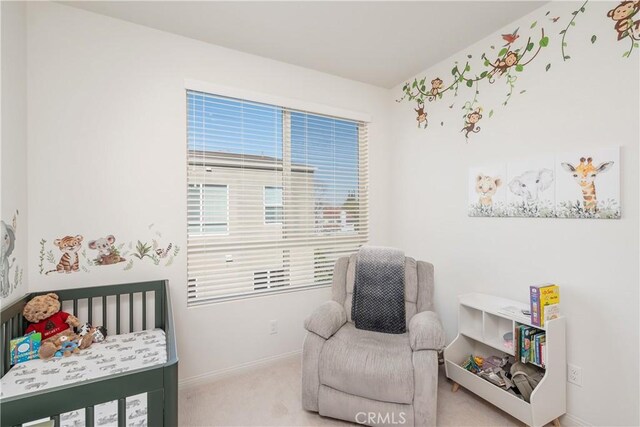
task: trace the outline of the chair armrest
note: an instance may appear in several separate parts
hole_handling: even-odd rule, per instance
[[[409,326],[409,334],[410,344],[413,351],[424,350],[440,350],[444,347],[445,341],[445,336],[443,328],[439,319],[436,313],[432,311],[423,311],[413,316],[410,321]]]
[[[324,303],[314,310],[312,314],[309,317],[305,319],[304,326],[307,331],[315,333],[325,339],[329,338],[334,334],[346,323],[347,319],[346,313],[344,307],[335,301],[331,300]]]

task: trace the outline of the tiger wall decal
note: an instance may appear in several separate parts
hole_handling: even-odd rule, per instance
[[[77,272],[79,269],[79,262],[78,251],[80,250],[83,238],[80,234],[75,236],[66,236],[60,239],[55,239],[53,243],[58,247],[63,254],[62,255],[55,269],[50,270],[44,273],[47,274],[54,272],[65,273]]]

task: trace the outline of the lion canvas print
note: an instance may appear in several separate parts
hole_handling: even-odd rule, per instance
[[[506,198],[505,182],[506,178],[506,167],[503,165],[488,165],[483,167],[471,168],[469,175],[468,212],[469,216],[505,216]]]

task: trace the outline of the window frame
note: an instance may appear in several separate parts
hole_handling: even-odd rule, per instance
[[[359,206],[359,215],[365,216],[352,232],[327,232],[319,234],[320,246],[313,248],[315,261],[317,250],[341,253],[340,247],[352,241],[352,235],[362,235],[361,241],[354,243],[358,247],[370,240],[369,179],[369,134],[371,117],[367,114],[304,101],[245,91],[198,81],[185,80],[185,92],[200,92],[206,95],[235,99],[236,101],[264,104],[282,109],[283,114],[282,153],[282,170],[291,172],[291,129],[288,133],[283,130],[291,124],[291,112],[300,112],[314,116],[322,116],[332,119],[355,122],[358,130],[357,137],[357,150],[358,162],[356,169],[362,202]],[[189,284],[187,306],[192,307],[277,294],[331,287],[331,282],[318,284],[315,279],[330,274],[323,270],[312,269],[313,279],[307,284],[301,284],[271,287],[263,290],[246,292],[240,290],[222,295],[208,296],[210,295],[198,296],[198,292],[212,292],[215,288],[208,284],[200,291],[196,282],[197,277],[190,277],[187,270]],[[282,188],[282,211],[281,222],[265,225],[280,225],[286,227],[285,219],[287,210],[285,203],[287,191],[285,182],[281,185],[268,185]],[[229,200],[230,188],[227,192],[227,236],[232,235],[229,214]],[[265,204],[263,188],[263,223],[265,218],[264,208]],[[189,117],[188,106],[185,110],[185,116]],[[329,239],[334,248],[325,244]],[[261,271],[267,270],[266,265]],[[223,236],[221,233],[214,236]]]

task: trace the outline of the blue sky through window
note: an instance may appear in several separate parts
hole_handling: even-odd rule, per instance
[[[264,156],[282,160],[283,150],[283,109],[280,107],[215,96],[199,92],[187,91],[188,121],[188,150],[230,153],[235,154]],[[292,163],[314,168],[314,184],[316,188],[316,196],[323,205],[339,207],[344,203],[349,194],[357,194],[359,175],[358,123],[307,113],[292,111],[291,116],[291,153]]]

